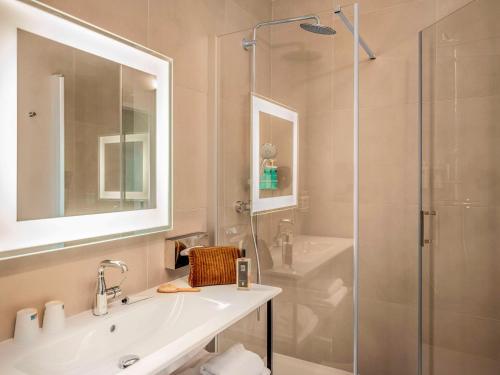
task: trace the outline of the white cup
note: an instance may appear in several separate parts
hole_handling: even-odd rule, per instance
[[[39,326],[38,313],[35,308],[25,308],[17,312],[16,319],[14,337],[14,341],[17,343],[27,343],[31,342],[39,336],[40,330]]]
[[[63,330],[65,325],[65,317],[64,304],[62,301],[54,300],[55,301],[50,301],[45,304],[45,310],[43,320],[43,333],[54,333],[59,332]]]

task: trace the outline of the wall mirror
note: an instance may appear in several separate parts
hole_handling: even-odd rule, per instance
[[[252,214],[295,206],[297,202],[298,140],[298,115],[296,111],[276,102],[253,93],[251,97],[252,131],[252,161],[251,165],[252,185],[252,197],[251,208]]]
[[[0,191],[4,202],[0,215],[0,258],[15,256],[164,230],[171,228],[171,80],[172,62],[169,58],[74,19],[35,2],[7,0],[0,3],[0,48],[2,55],[0,74],[0,114],[2,130],[0,141]]]

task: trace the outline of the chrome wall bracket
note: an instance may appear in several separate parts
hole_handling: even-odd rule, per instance
[[[248,39],[244,38],[242,41],[242,45],[244,49],[248,51],[250,48],[255,46],[256,44],[256,40],[254,39]]]
[[[344,24],[350,32],[354,35],[354,26],[351,22],[345,15],[342,11],[342,7],[337,7],[334,12],[334,13]],[[376,58],[375,54],[374,53],[365,41],[360,35],[359,37],[359,44],[363,49],[371,60],[375,60]]]
[[[164,258],[164,265],[166,269],[175,270],[187,266],[189,263],[187,256],[190,250],[194,248],[209,246],[210,242],[209,234],[206,232],[194,232],[165,239]]]

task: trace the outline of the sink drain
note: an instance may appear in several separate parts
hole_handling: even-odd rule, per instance
[[[140,358],[138,355],[130,354],[128,355],[126,355],[120,358],[118,362],[118,366],[120,369],[124,369],[129,367],[131,366],[140,360]]]

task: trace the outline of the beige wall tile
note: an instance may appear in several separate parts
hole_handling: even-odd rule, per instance
[[[424,364],[423,368],[424,374],[461,375],[475,374],[476,375],[484,375],[497,374],[500,370],[500,365],[499,361],[493,360],[479,356],[457,351],[447,349],[443,347],[432,346],[424,345]]]
[[[175,6],[172,10],[173,2],[169,1],[156,1],[152,0],[150,3],[150,12],[148,36],[149,46],[153,49],[161,52],[174,59],[174,84],[183,86],[206,93],[208,89],[208,34],[195,30],[193,33],[190,29],[190,22],[183,22],[182,13],[176,12]],[[166,23],[165,14],[169,15]]]
[[[416,0],[358,0],[359,8],[361,14],[373,12],[379,10],[386,8],[395,7],[411,2]],[[347,0],[334,0],[335,4],[344,8],[346,13],[352,12],[352,5],[353,3]]]
[[[310,0],[306,1],[296,0],[273,0],[273,15],[275,19],[293,17],[315,13],[325,11],[334,8],[334,1],[330,0]]]
[[[80,5],[79,13],[83,19],[109,30],[119,35],[136,42],[144,45],[148,45],[147,33],[148,23],[147,25],[149,11],[147,0],[108,0],[104,1],[96,0],[88,0]],[[116,16],[119,11],[120,17]]]
[[[206,159],[207,152],[207,95],[197,91],[177,86],[173,89],[177,93],[174,100],[174,160],[178,161],[174,166],[174,209],[182,210],[207,207],[207,166],[199,161]]]
[[[482,358],[486,361],[489,359],[499,361],[499,356],[497,348],[500,344],[500,326],[498,320],[493,321],[476,317],[466,314],[461,314],[447,310],[433,309],[431,318],[428,329],[432,330],[432,343],[437,347],[443,347],[455,351]]]
[[[125,38],[147,46],[147,38],[148,0],[109,0],[103,1],[95,0],[81,1],[47,0],[43,2],[64,12],[112,32]],[[121,15],[118,18],[117,14]]]
[[[220,97],[229,99],[249,94],[250,88],[250,77],[249,52],[245,51],[241,46],[242,38],[251,38],[250,34],[246,31],[218,37],[218,66]],[[261,56],[261,51],[266,47],[262,43],[258,43],[257,52],[257,56]]]
[[[226,14],[223,33],[228,33],[241,30],[250,29],[257,23],[264,20],[268,20],[272,18],[271,7],[271,2],[267,0],[225,0],[226,7],[225,5]]]
[[[498,208],[470,205],[459,206],[439,204],[435,206],[438,214],[433,221],[433,233],[431,237],[433,241],[426,258],[426,269],[430,275],[425,280],[428,291],[429,299],[432,295],[432,300],[426,300],[435,308],[491,319],[498,319],[500,312],[500,305],[494,296],[496,292],[494,287],[498,282],[498,266],[492,259],[496,258],[496,243],[498,236],[496,232],[489,229],[496,226],[498,222]]]
[[[400,374],[411,375],[416,374],[417,349],[417,311],[415,307],[361,298],[360,303],[361,314],[360,319],[360,373],[367,374]]]

